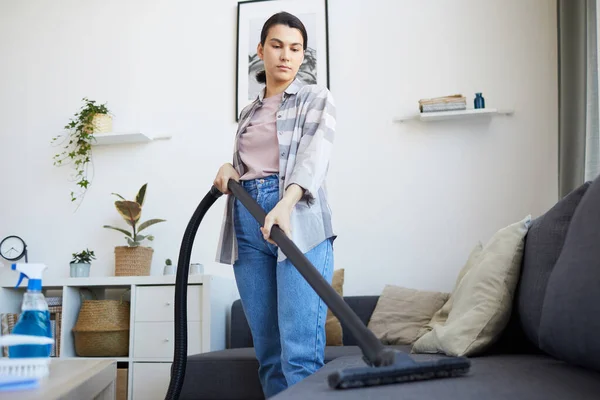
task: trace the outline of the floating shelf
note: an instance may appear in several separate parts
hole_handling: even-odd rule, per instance
[[[146,143],[154,140],[165,139],[170,139],[171,135],[152,136],[139,132],[112,132],[108,133],[97,133],[93,135],[97,139],[91,143],[95,146],[106,145],[118,144],[135,143]]]
[[[393,122],[401,122],[415,119],[420,120],[425,122],[455,119],[460,119],[486,116],[490,117],[494,115],[509,115],[513,114],[514,110],[500,110],[493,108],[485,108],[483,109],[470,109],[455,111],[448,111],[434,112],[420,113],[403,117],[395,118]]]

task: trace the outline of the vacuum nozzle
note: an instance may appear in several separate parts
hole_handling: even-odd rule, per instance
[[[384,355],[381,351],[380,365],[372,367],[368,366],[344,369],[334,372],[328,376],[328,383],[331,388],[338,389],[347,389],[368,386],[372,386],[440,378],[457,377],[468,373],[471,361],[464,357],[451,357],[430,361],[418,362],[406,354],[387,347]]]

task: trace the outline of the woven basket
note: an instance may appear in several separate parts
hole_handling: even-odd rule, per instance
[[[130,303],[122,300],[84,300],[80,309],[76,325],[72,330],[74,335],[75,343],[75,351],[78,356],[95,357],[126,357],[129,353],[129,337]]]
[[[153,253],[153,249],[149,247],[137,246],[138,247],[118,246],[115,249],[115,276],[149,276],[150,274]]]
[[[96,135],[96,133],[103,133],[112,132],[112,116],[106,114],[102,114],[98,113],[94,115],[92,121],[92,125],[94,129],[93,131]]]

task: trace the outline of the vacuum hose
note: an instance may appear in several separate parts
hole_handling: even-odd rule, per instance
[[[174,306],[175,314],[175,333],[174,356],[173,362],[171,368],[171,378],[168,390],[165,399],[174,400],[180,399],[179,398],[185,376],[187,357],[187,290],[189,267],[193,243],[199,226],[204,216],[208,210],[222,194],[214,185],[200,203],[189,222],[185,231],[179,252],[178,265],[176,277]]]
[[[373,366],[386,366],[394,363],[396,355],[392,349],[386,348],[364,324],[343,299],[322,276],[296,245],[289,239],[282,229],[275,225],[271,228],[271,237],[274,241],[338,319],[344,323],[361,348],[366,363]],[[180,249],[175,288],[175,340],[174,357],[171,369],[171,378],[166,398],[168,400],[178,400],[181,392],[185,376],[187,357],[187,292],[188,274],[192,248],[195,236],[201,221],[208,210],[222,194],[214,185],[200,203],[187,226]],[[266,213],[260,206],[244,189],[238,182],[231,179],[228,182],[228,189],[244,206],[263,227]]]

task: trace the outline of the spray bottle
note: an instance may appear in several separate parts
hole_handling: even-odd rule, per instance
[[[12,332],[14,334],[40,336],[52,338],[50,319],[47,302],[42,292],[42,276],[43,272],[47,267],[43,264],[18,263],[12,265],[10,269],[20,271],[20,276],[16,287],[19,287],[24,277],[28,279],[28,288],[23,297],[22,310],[20,317]],[[33,345],[23,345],[13,346],[9,348],[9,358],[44,357],[49,357],[51,352],[51,345]]]

